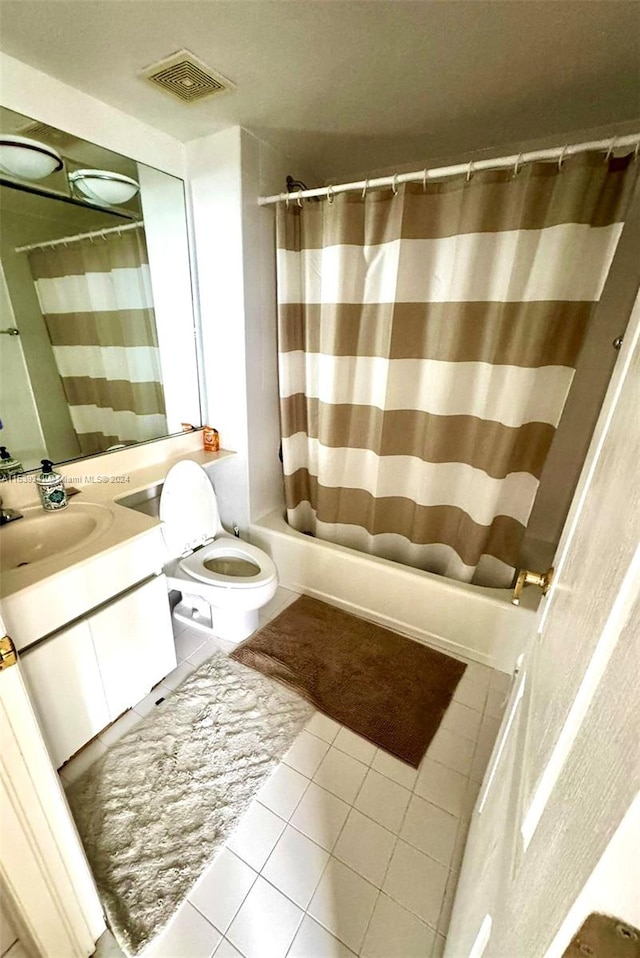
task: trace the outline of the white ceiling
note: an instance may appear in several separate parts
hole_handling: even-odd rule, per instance
[[[0,0],[3,51],[184,141],[236,124],[249,128],[324,178],[347,177],[364,171],[463,154],[477,149],[538,140],[573,131],[624,123],[640,116],[640,3],[633,0],[376,0],[36,0]],[[186,105],[137,78],[142,68],[184,47],[237,84],[237,91]]]

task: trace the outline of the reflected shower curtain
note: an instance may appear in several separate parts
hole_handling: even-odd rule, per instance
[[[74,427],[83,455],[99,452],[112,445],[156,438],[168,432],[146,245],[142,229],[108,234],[93,240],[81,240],[33,251],[29,255],[29,263]]]
[[[632,159],[591,154],[556,163],[537,163],[514,171],[491,171],[434,184],[407,184],[393,190],[338,194],[330,201],[279,204],[277,217],[280,387],[283,467],[288,521],[295,529],[366,552],[463,581],[498,587],[509,587],[546,457],[563,408],[591,313],[600,296],[621,231],[623,215],[637,171]]]

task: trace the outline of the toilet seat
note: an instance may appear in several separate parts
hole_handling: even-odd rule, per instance
[[[211,586],[248,590],[258,588],[272,581],[277,575],[276,567],[270,557],[260,549],[248,543],[225,535],[207,544],[179,561],[179,568],[195,579]],[[204,563],[215,558],[236,558],[243,559],[258,567],[256,574],[249,576],[230,575],[210,570],[205,567]]]
[[[168,472],[160,498],[159,516],[163,523],[162,532],[169,554],[173,559],[164,569],[171,580],[185,580],[173,586],[181,591],[200,591],[204,586],[226,592],[231,590],[239,596],[243,594],[248,598],[248,594],[277,582],[277,570],[271,558],[258,548],[225,532],[220,519],[215,492],[204,469],[192,460],[182,460],[174,465]],[[248,576],[227,574],[205,568],[205,562],[224,558],[245,560],[258,567],[256,574]]]

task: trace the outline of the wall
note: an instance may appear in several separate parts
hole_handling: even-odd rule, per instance
[[[183,145],[172,137],[103,102],[51,77],[4,53],[0,53],[0,83],[2,104],[10,109],[42,121],[129,157],[184,178],[185,160]]]
[[[282,482],[278,451],[280,438],[277,382],[274,211],[257,207],[258,195],[283,189],[287,173],[304,174],[292,161],[238,126],[186,144],[193,222],[194,244],[202,326],[203,362],[207,379],[208,419],[220,432],[222,445],[239,453],[235,458],[221,463],[216,472],[216,488],[222,520],[228,528],[237,523],[244,534],[251,522],[282,504]]]

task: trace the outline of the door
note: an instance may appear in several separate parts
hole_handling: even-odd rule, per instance
[[[640,728],[640,308],[638,297],[559,549],[555,580],[513,686],[510,702],[473,816],[445,953],[448,958],[543,958],[560,957],[581,920],[571,929],[566,919],[640,790],[640,759],[637,746]]]
[[[30,958],[86,958],[93,953],[96,941],[105,929],[102,911],[89,868],[57,776],[53,768],[24,683],[19,663],[0,668],[0,727],[2,731],[0,755],[0,897],[20,928],[20,943]],[[6,631],[0,618],[0,636]]]

